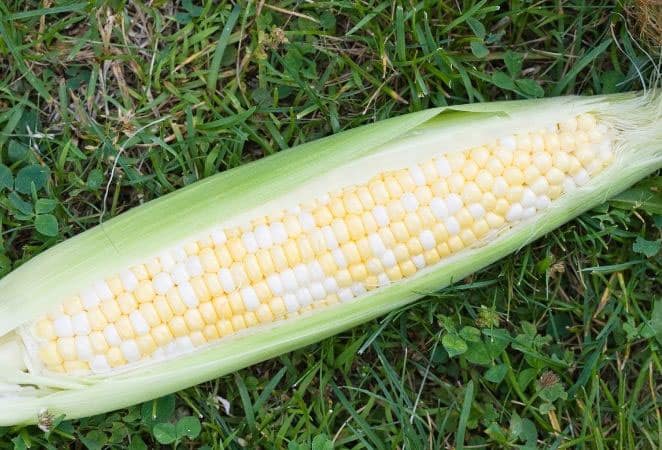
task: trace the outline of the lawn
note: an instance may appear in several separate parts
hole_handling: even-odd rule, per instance
[[[298,144],[381,119],[436,106],[503,99],[620,92],[648,87],[660,77],[662,7],[654,1],[468,0],[401,2],[348,0],[227,2],[223,1],[5,0],[0,5],[0,276],[61,241],[144,202],[211,175]],[[36,427],[0,428],[0,449],[49,448],[240,448],[287,449],[374,448],[378,449],[515,448],[658,449],[662,444],[662,287],[662,177],[657,173],[515,254],[411,306],[324,341],[159,400],[112,413],[74,421],[57,421],[46,431]]]

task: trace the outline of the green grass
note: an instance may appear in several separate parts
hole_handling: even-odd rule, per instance
[[[660,48],[637,38],[639,31],[629,12],[631,5],[606,1],[437,1],[403,2],[334,0],[315,2],[183,2],[173,7],[169,1],[6,1],[0,4],[0,272],[4,274],[54,244],[135,206],[212,174],[301,143],[379,119],[446,104],[580,93],[606,93],[638,89],[659,71]],[[662,297],[661,287],[662,178],[658,174],[491,267],[416,304],[333,338],[154,402],[87,419],[59,422],[47,434],[36,427],[0,428],[0,448],[152,448],[158,446],[186,448],[407,448],[537,448],[656,449],[662,445],[661,389]]]

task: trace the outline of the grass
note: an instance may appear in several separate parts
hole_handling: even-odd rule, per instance
[[[659,70],[659,46],[642,38],[630,2],[590,1],[380,1],[183,2],[8,0],[0,4],[0,274],[4,274],[54,244],[135,206],[212,174],[304,142],[376,120],[439,105],[577,93],[590,94],[636,90]],[[47,433],[36,427],[0,428],[0,449],[47,448],[287,448],[291,449],[368,448],[524,448],[657,449],[662,443],[661,391],[662,295],[661,285],[662,180],[659,173],[517,253],[434,296],[361,327],[239,372],[158,400],[113,413],[75,421],[56,422]]]

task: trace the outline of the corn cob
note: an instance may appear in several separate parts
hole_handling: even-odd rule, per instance
[[[211,178],[136,209],[51,249],[0,281],[0,368],[0,401],[13,407],[0,410],[0,425],[36,421],[41,410],[76,417],[102,412],[162,395],[295,348],[394,309],[486,265],[621,190],[659,166],[662,160],[660,98],[652,96],[573,97],[536,101],[507,102],[436,109],[393,119],[307,144]]]

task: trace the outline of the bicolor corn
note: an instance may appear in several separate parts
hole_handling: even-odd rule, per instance
[[[157,397],[296,348],[385,313],[444,286],[504,256],[659,168],[662,162],[661,97],[649,96],[577,97],[439,108],[392,119],[298,147],[205,180],[134,210],[54,247],[0,280],[0,425],[35,422],[42,411],[73,418],[103,412]]]

